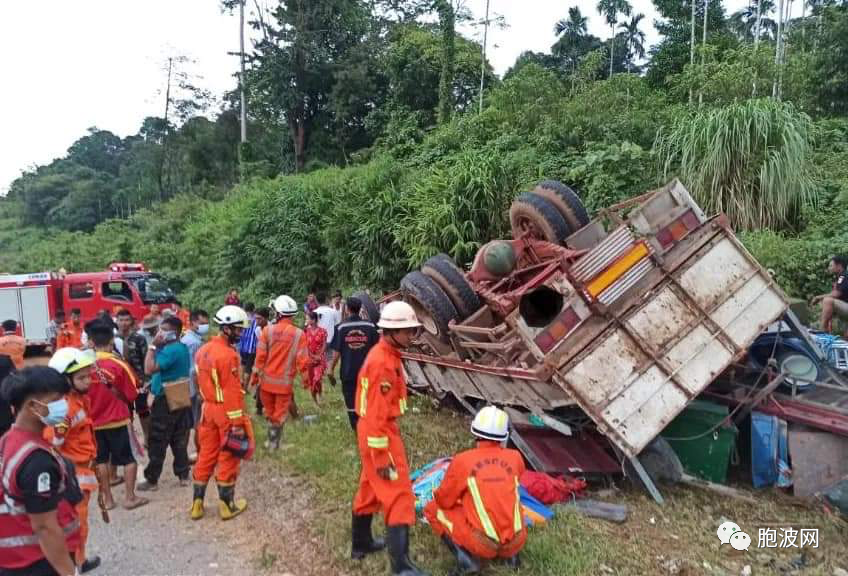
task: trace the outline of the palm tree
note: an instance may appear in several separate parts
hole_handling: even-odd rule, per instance
[[[731,26],[738,36],[742,39],[752,41],[756,43],[762,39],[763,33],[768,38],[774,38],[777,26],[775,20],[766,16],[774,10],[774,4],[773,0],[751,0],[752,3],[746,7],[732,14],[729,19]]]
[[[560,57],[566,56],[570,64],[572,79],[572,88],[573,88],[576,65],[577,61],[586,42],[587,36],[587,17],[584,17],[578,6],[569,7],[568,18],[559,20],[554,27],[555,34],[560,37],[553,47],[553,52]]]
[[[587,33],[587,22],[588,18],[583,16],[578,6],[569,8],[567,19],[562,19],[557,22],[555,26],[555,34],[558,36],[564,35],[579,38]]]
[[[598,12],[605,17],[606,21],[611,26],[610,51],[610,78],[613,73],[613,63],[615,32],[615,27],[619,14],[630,16],[632,8],[628,0],[599,0],[597,7]]]
[[[639,24],[644,18],[644,14],[639,13],[626,22],[620,24],[619,31],[625,35],[627,64],[627,72],[629,73],[631,69],[631,65],[633,56],[640,58],[645,57],[645,33],[639,29]]]

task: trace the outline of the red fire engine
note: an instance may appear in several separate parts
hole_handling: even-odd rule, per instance
[[[0,322],[9,319],[15,319],[19,325],[19,333],[25,337],[29,346],[48,345],[48,324],[58,310],[63,309],[68,317],[72,310],[79,309],[83,324],[105,309],[112,315],[120,308],[126,308],[138,322],[149,313],[151,304],[158,304],[160,309],[173,308],[175,294],[159,275],[151,272],[141,263],[110,263],[105,272],[76,273],[68,274],[48,272],[14,275],[0,275]]]

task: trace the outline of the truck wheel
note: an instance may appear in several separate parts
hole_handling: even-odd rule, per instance
[[[352,297],[359,299],[362,305],[360,316],[376,324],[379,320],[380,315],[379,310],[372,298],[366,292],[359,292],[352,295]]]
[[[548,200],[555,205],[557,209],[569,225],[572,231],[576,231],[589,223],[590,219],[588,213],[578,195],[574,190],[560,182],[555,180],[546,180],[539,183],[531,192]]]
[[[415,310],[419,320],[426,331],[444,342],[448,342],[448,326],[450,321],[457,318],[457,311],[451,301],[442,289],[431,279],[418,271],[414,271],[407,274],[401,281],[400,285],[404,298]]]
[[[676,484],[681,481],[683,473],[683,467],[677,455],[669,443],[663,438],[658,436],[647,445],[638,456],[643,467],[655,484]],[[625,460],[624,467],[625,474],[634,486],[647,489],[631,464],[629,460]]]
[[[510,220],[513,238],[517,238],[528,232],[532,238],[546,241],[556,244],[560,244],[573,232],[567,222],[557,209],[555,205],[548,200],[532,193],[524,193],[514,200],[510,208]]]
[[[433,280],[449,298],[456,309],[459,320],[463,320],[478,310],[481,305],[479,298],[461,270],[447,254],[439,254],[432,257],[425,262],[421,270],[423,274]]]

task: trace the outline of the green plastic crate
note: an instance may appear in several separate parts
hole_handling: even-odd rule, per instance
[[[728,415],[728,407],[701,400],[695,400],[667,426],[662,435],[670,444],[678,456],[685,471],[693,476],[716,483],[725,483],[729,464],[739,430],[731,423],[725,426],[718,426]]]

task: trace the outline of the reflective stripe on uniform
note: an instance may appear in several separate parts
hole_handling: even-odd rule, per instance
[[[487,536],[496,542],[499,542],[499,537],[484,506],[475,477],[471,476],[467,481],[468,487],[472,497],[478,517],[482,525]]]
[[[96,476],[92,474],[77,474],[76,478],[80,485],[97,485],[98,481]]]
[[[4,463],[3,468],[5,472],[2,479],[3,486],[6,493],[10,491],[11,472],[16,469],[18,463],[26,456],[30,453],[32,449],[39,447],[35,442],[29,441],[24,443],[22,447],[16,452],[8,462]]]
[[[82,422],[87,416],[87,415],[84,409],[80,409],[75,415],[70,424],[74,426]]]
[[[387,436],[376,437],[368,436],[367,439],[367,444],[370,448],[379,449],[388,449],[389,445],[389,440]]]
[[[4,495],[4,501],[0,506],[0,515],[21,515],[26,514],[25,506],[16,504],[8,495]]]
[[[361,386],[360,397],[359,416],[362,417],[366,416],[367,400],[367,395],[369,384],[368,378],[360,378],[360,388]]]
[[[442,509],[438,508],[436,516],[438,521],[442,523],[448,530],[449,532],[453,533],[453,524],[447,517],[444,513]]]
[[[32,535],[12,536],[10,537],[0,538],[0,549],[5,548],[15,548],[27,546],[39,545],[39,537],[33,534]],[[79,520],[75,518],[75,520],[64,526],[63,531],[66,536],[79,530],[80,526]]]
[[[232,411],[228,411],[226,414],[229,419],[233,420],[238,419],[243,417],[243,410],[239,409],[239,410]]]
[[[514,529],[515,533],[520,532],[523,526],[523,520],[521,510],[520,500],[519,481],[518,477],[515,477],[515,496],[514,525]]]
[[[405,398],[400,398],[399,402],[399,406],[400,414],[403,415],[407,410],[407,399]]]
[[[214,367],[211,372],[211,376],[215,389],[215,393],[217,403],[223,403],[224,399],[222,390],[219,383],[219,377],[216,369]]]

